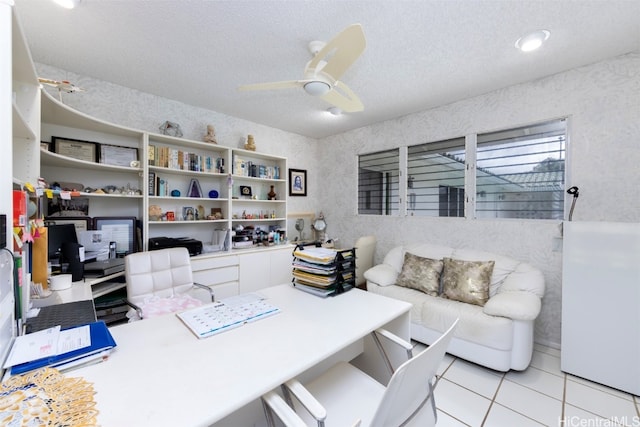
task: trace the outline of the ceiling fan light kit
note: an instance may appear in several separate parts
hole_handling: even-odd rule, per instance
[[[304,90],[309,94],[313,96],[320,96],[324,95],[331,90],[331,86],[327,83],[320,81],[311,81],[304,84]]]
[[[362,53],[366,45],[364,33],[360,24],[351,24],[327,43],[319,41],[313,41],[309,43],[309,49],[313,57],[306,65],[304,71],[304,79],[298,80],[253,84],[240,86],[238,90],[269,90],[302,87],[306,93],[318,97],[342,111],[351,112],[361,111],[365,108],[357,96],[340,78]]]
[[[541,47],[544,42],[549,38],[550,34],[549,30],[537,30],[527,34],[520,38],[516,41],[515,46],[519,49],[524,52],[529,52],[537,49]]]
[[[342,115],[342,110],[339,108],[334,106],[327,109],[327,110],[331,115],[336,116]]]

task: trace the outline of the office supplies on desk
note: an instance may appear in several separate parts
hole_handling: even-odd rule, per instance
[[[250,293],[232,297],[216,302],[181,312],[176,314],[191,331],[199,338],[203,338],[241,326],[246,323],[255,321],[280,312],[280,309],[266,302],[264,297],[256,293]]]
[[[89,363],[102,361],[116,345],[116,343],[104,322],[98,321],[89,324],[63,330],[57,327],[41,331],[37,334],[27,334],[16,339],[4,367],[11,367],[11,375],[20,374],[44,367],[53,367],[61,371]],[[39,358],[33,359],[34,353],[26,349],[35,345]],[[26,359],[32,359],[21,363],[15,363]]]
[[[93,300],[84,300],[41,307],[37,316],[27,319],[26,324],[26,333],[28,334],[59,325],[63,329],[65,329],[94,322],[97,320]]]
[[[355,287],[355,277],[356,261],[355,248],[339,250],[323,248],[297,246],[293,253],[294,257],[292,265],[293,285],[298,289],[322,297],[333,296],[347,291]]]
[[[104,276],[124,271],[125,267],[124,262],[124,258],[111,258],[108,259],[87,263],[84,265],[84,269],[85,273],[96,273]]]

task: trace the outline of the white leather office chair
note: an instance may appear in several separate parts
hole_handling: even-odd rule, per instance
[[[269,425],[274,426],[273,414],[276,414],[286,427],[309,427],[316,424],[320,427],[371,426],[369,427],[410,426],[423,427],[434,426],[437,418],[434,398],[435,374],[443,358],[458,322],[457,319],[446,332],[435,342],[419,354],[411,358],[396,369],[386,387],[349,363],[340,362],[316,379],[304,386],[297,380],[290,380],[282,386],[284,399],[273,390],[261,397]],[[410,355],[412,345],[386,331],[382,331],[382,335],[405,347]],[[298,399],[295,404],[291,398],[292,393]],[[431,408],[424,407],[431,401]]]
[[[213,301],[215,296],[209,287],[194,282],[190,261],[189,251],[185,248],[179,247],[152,251],[132,253],[125,257],[125,272],[127,296],[127,303],[135,309],[139,318],[144,318],[143,306],[153,299],[174,297],[185,294],[199,300],[204,303]]]
[[[374,257],[377,240],[375,236],[371,235],[369,236],[363,236],[357,239],[354,246],[356,249],[356,286],[362,285],[367,281],[364,277],[364,272],[372,267],[373,267]]]

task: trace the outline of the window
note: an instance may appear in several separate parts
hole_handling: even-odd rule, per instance
[[[465,139],[461,137],[454,139],[423,144],[408,147],[407,158],[407,209],[409,215],[424,216],[464,216],[465,148]]]
[[[525,127],[477,135],[476,187],[476,218],[484,218],[564,219],[564,181],[566,138],[566,121],[562,119]]]
[[[359,156],[358,189],[358,214],[364,214],[390,215],[399,213],[399,150],[395,149],[386,151],[368,154]]]
[[[490,218],[549,219],[563,220],[564,216],[565,159],[567,139],[566,118],[517,128],[421,144],[359,156],[358,214],[392,215],[396,213],[414,216]],[[401,198],[406,198],[406,203],[400,203]]]

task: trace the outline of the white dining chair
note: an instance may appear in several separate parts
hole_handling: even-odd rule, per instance
[[[282,385],[283,397],[274,390],[261,396],[268,424],[275,426],[274,413],[286,427],[309,427],[317,424],[320,427],[366,426],[371,427],[407,426],[426,427],[435,425],[437,416],[434,397],[435,381],[436,372],[443,358],[458,322],[457,319],[442,336],[430,346],[395,369],[387,386],[381,384],[362,371],[347,362],[338,363],[310,383],[303,385],[295,378]],[[386,331],[381,334],[410,351],[411,344]]]

